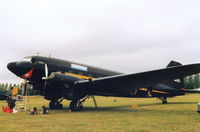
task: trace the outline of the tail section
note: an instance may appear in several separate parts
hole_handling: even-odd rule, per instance
[[[154,97],[158,97],[162,102],[164,104],[168,103],[167,102],[167,97],[173,97],[177,96],[184,95],[187,93],[200,93],[200,91],[195,90],[183,89],[185,88],[184,85],[184,80],[185,76],[183,76],[178,79],[169,81],[155,85],[151,88],[155,93],[154,92]],[[182,64],[178,62],[174,61],[170,61],[170,62],[167,66],[167,68],[179,66],[183,65]]]
[[[174,88],[177,89],[185,88],[184,87],[184,77],[183,77],[179,79],[178,79],[168,82],[168,86],[169,85]],[[167,68],[172,67],[179,66],[183,65],[179,62],[178,62],[171,60],[173,61],[169,61],[171,62],[167,65]]]

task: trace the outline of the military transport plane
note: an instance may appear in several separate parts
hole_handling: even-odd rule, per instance
[[[55,109],[62,108],[61,102],[64,98],[71,101],[69,107],[70,111],[78,111],[82,110],[83,103],[88,97],[93,95],[104,96],[127,97],[131,98],[152,97],[158,97],[165,105],[167,102],[167,97],[172,97],[181,95],[185,95],[187,93],[194,93],[199,91],[185,90],[183,87],[183,78],[186,76],[191,75],[196,73],[200,73],[200,64],[181,65],[179,62],[172,61],[168,64],[167,68],[139,73],[131,74],[126,74],[109,70],[107,70],[95,67],[54,58],[49,57],[37,56],[29,56],[18,62],[12,62],[7,65],[8,69],[16,75],[24,79],[36,89],[40,90],[45,99],[50,100],[49,105],[50,109]]]

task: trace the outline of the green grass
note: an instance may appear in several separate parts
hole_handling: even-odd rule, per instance
[[[18,113],[14,114],[3,113],[1,109],[0,114],[0,132],[15,132],[13,131],[22,132],[87,132],[100,132],[104,131],[109,132],[174,132],[172,131],[181,132],[200,132],[200,114],[197,113],[197,104],[200,100],[200,95],[194,94],[195,95],[190,95],[173,98],[169,99],[169,104],[162,105],[159,99],[151,98],[142,99],[132,98],[134,99],[126,98],[100,97],[96,97],[98,108],[94,108],[94,106],[91,99],[87,100],[84,105],[84,111],[80,112],[69,112],[68,107],[69,101],[63,101],[65,108],[62,110],[50,110],[50,115],[29,115],[23,112]],[[29,109],[35,106],[39,108],[43,105],[49,106],[47,101],[40,97],[29,97],[30,102],[28,105]],[[6,105],[6,101],[0,101],[0,106]],[[133,105],[137,105],[140,107],[134,108],[130,107]]]

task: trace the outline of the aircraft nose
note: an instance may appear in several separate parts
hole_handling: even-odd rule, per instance
[[[13,72],[16,67],[16,62],[10,62],[12,63],[8,63],[7,66],[8,69]]]
[[[30,71],[33,67],[33,64],[29,62],[11,62],[7,64],[7,68],[16,75],[19,76],[21,76],[25,74]]]

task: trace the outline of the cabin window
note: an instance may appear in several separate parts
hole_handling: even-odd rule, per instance
[[[45,64],[45,63],[40,61],[36,61],[35,64],[37,63],[40,64]]]
[[[71,68],[76,70],[87,71],[88,71],[88,67],[76,64],[71,64]]]
[[[173,81],[180,83],[182,81],[180,79],[176,79]]]

